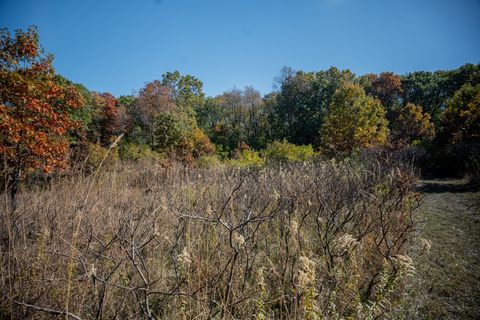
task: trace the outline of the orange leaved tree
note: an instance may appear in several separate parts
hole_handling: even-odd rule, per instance
[[[39,44],[38,33],[36,27],[31,27],[26,31],[16,30],[13,37],[7,29],[0,29],[0,152],[4,174],[6,188],[10,190],[13,205],[15,205],[15,197],[19,181],[25,171],[39,169],[48,172],[65,167],[69,142],[66,134],[77,127],[77,123],[71,119],[70,112],[82,105],[82,98],[74,87],[61,87],[55,84],[52,63],[53,57],[44,53]]]

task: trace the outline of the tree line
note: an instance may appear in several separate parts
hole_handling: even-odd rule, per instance
[[[0,30],[0,151],[7,184],[14,194],[21,176],[33,170],[48,172],[63,169],[89,152],[109,147],[119,135],[123,136],[119,148],[124,158],[168,156],[191,164],[201,157],[214,155],[223,159],[242,157],[248,149],[252,152],[266,149],[276,143],[309,146],[323,156],[344,156],[365,148],[379,148],[397,150],[414,145],[437,146],[478,143],[480,139],[480,64],[466,64],[454,70],[430,72],[418,71],[400,75],[390,72],[375,74],[357,75],[349,70],[330,69],[316,72],[297,71],[284,67],[276,79],[276,90],[263,96],[252,87],[233,89],[215,97],[208,97],[204,94],[202,81],[194,76],[181,74],[177,71],[164,73],[160,79],[147,83],[136,94],[116,97],[109,93],[94,92],[57,74],[52,66],[53,56],[45,52],[40,45],[37,27],[31,27],[26,30],[16,30],[13,34],[7,29]]]

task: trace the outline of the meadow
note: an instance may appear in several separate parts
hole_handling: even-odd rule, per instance
[[[466,64],[452,70],[416,71],[401,75],[390,72],[360,75],[336,68],[307,72],[286,67],[280,71],[274,91],[264,95],[249,85],[208,98],[203,91],[203,82],[195,76],[168,71],[130,95],[120,96],[92,91],[54,72],[53,59],[39,44],[38,28],[32,26],[25,30],[0,30],[0,319],[474,319],[478,317],[479,291],[478,219],[480,168],[480,64]]]
[[[58,314],[77,319],[121,318],[173,319],[252,318],[259,319],[376,318],[394,314],[400,310],[406,281],[414,274],[414,262],[409,256],[415,237],[416,224],[415,211],[422,199],[415,190],[416,180],[412,168],[384,159],[285,163],[259,168],[220,166],[204,169],[173,165],[169,167],[122,165],[106,170],[101,168],[91,175],[76,175],[48,181],[40,188],[30,188],[20,194],[16,210],[2,214],[2,313],[5,318],[51,318]],[[3,208],[9,203],[2,200]]]

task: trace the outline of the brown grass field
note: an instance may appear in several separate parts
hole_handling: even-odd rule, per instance
[[[278,165],[255,169],[240,169],[222,165],[208,169],[197,169],[176,165],[166,168],[160,166],[120,165],[97,174],[75,174],[44,181],[21,191],[16,210],[10,210],[6,197],[2,199],[1,234],[1,319],[316,319],[473,319],[477,317],[479,301],[478,200],[479,192],[460,181],[423,181],[420,188],[411,167],[383,160],[355,161]]]

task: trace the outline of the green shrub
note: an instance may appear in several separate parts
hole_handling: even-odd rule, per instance
[[[197,161],[198,167],[203,168],[211,168],[217,166],[221,164],[221,160],[216,156],[214,155],[210,155],[212,156],[200,156]]]
[[[131,143],[124,143],[119,146],[119,155],[122,160],[130,160],[137,161],[143,159],[157,160],[161,160],[165,157],[160,153],[153,151],[148,145]]]
[[[245,167],[260,167],[264,165],[265,163],[265,158],[263,157],[262,156],[260,152],[247,149],[243,150],[238,153],[238,157],[235,159],[230,160],[229,163],[234,166]]]
[[[87,170],[95,170],[101,166],[105,169],[111,168],[117,162],[119,157],[118,154],[118,149],[114,148],[110,150],[101,146],[101,145],[97,143],[95,144],[87,144],[88,155],[85,161],[85,166]]]
[[[288,161],[299,162],[305,161],[312,160],[315,155],[312,145],[303,146],[299,146],[288,142],[285,140],[283,141],[275,141],[269,145],[265,151],[265,156],[269,161],[284,162]]]

